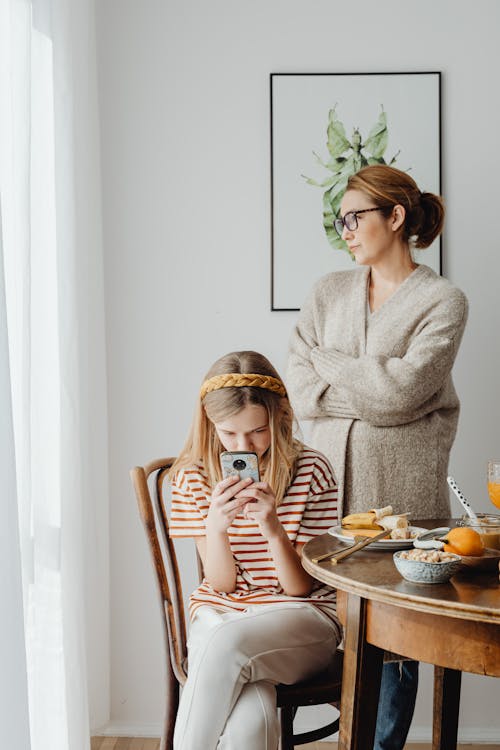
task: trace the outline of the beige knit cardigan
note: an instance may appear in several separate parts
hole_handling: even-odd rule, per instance
[[[292,404],[299,419],[314,420],[309,443],[324,453],[332,462],[339,485],[339,501],[343,514],[391,504],[397,513],[409,512],[411,518],[447,517],[450,511],[447,483],[448,459],[458,423],[459,403],[452,381],[451,372],[467,319],[467,299],[461,291],[425,265],[419,265],[377,312],[369,314],[366,294],[371,270],[366,267],[329,274],[316,284],[303,308],[291,337],[286,382]]]

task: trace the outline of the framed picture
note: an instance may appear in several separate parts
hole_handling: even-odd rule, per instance
[[[333,226],[348,175],[369,163],[387,163],[410,173],[422,190],[441,194],[441,74],[437,72],[371,73],[307,74],[274,73],[270,75],[271,122],[271,310],[298,310],[315,281],[331,271],[354,268],[354,262],[345,244],[336,234]],[[430,248],[415,252],[415,259],[441,273],[441,238],[437,238]],[[342,162],[342,175],[337,166]]]

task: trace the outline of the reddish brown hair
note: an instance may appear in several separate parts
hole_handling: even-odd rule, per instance
[[[373,201],[375,205],[383,209],[383,214],[389,216],[394,206],[399,205],[403,206],[406,213],[403,228],[403,240],[408,242],[413,236],[415,248],[427,248],[441,232],[444,224],[445,211],[443,199],[439,196],[428,192],[421,192],[413,178],[405,172],[387,165],[371,165],[362,169],[350,177],[347,184],[346,191],[357,190],[364,193]]]

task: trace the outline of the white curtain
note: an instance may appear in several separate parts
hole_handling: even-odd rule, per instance
[[[89,448],[93,438],[87,410],[89,386],[87,380],[90,323],[98,318],[103,329],[102,296],[90,311],[87,294],[92,282],[102,291],[102,273],[98,262],[89,274],[88,267],[100,249],[100,228],[94,67],[88,63],[93,32],[93,0],[0,0],[0,234],[4,256],[0,268],[0,395],[2,466],[2,487],[6,494],[1,527],[2,615],[0,622],[2,657],[0,737],[9,750],[85,750],[90,746],[86,645],[86,594],[88,587],[85,566],[89,536],[88,490]],[[99,353],[91,360],[99,363],[99,377],[104,378],[104,348],[98,340]]]

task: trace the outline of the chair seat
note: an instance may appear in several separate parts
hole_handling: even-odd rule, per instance
[[[315,705],[326,703],[331,703],[335,704],[340,702],[343,662],[343,651],[337,650],[334,658],[326,669],[310,678],[291,685],[280,684],[276,687],[278,707]]]

